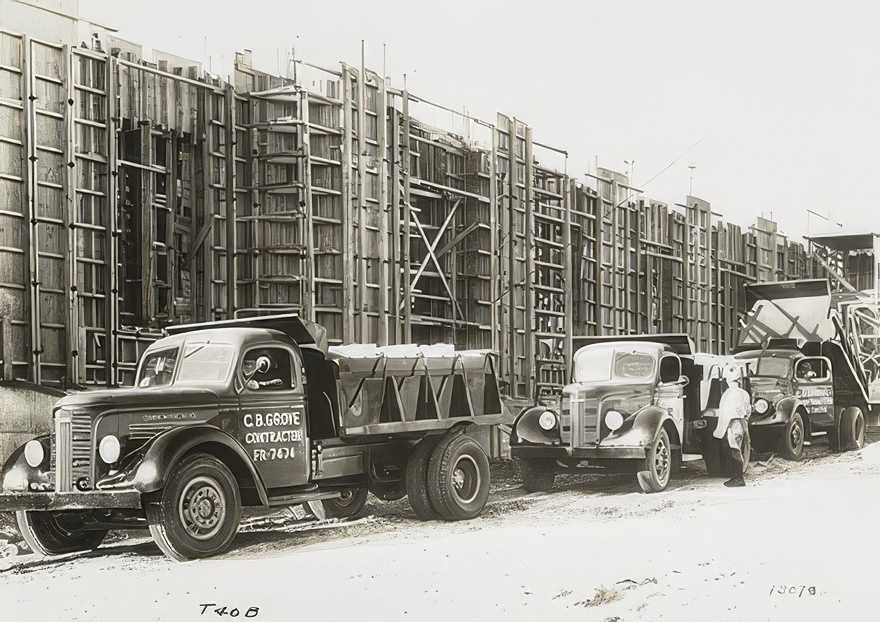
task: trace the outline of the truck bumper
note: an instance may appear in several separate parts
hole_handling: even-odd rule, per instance
[[[512,457],[533,458],[548,458],[564,460],[568,459],[583,460],[595,460],[645,459],[647,455],[647,447],[595,447],[581,448],[538,446],[511,446],[511,453]]]
[[[22,510],[37,511],[84,510],[115,508],[142,508],[141,494],[133,489],[125,491],[103,491],[69,492],[58,493],[52,492],[36,492],[4,493],[0,494],[0,512],[9,512]]]

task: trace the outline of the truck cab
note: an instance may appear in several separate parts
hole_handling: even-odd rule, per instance
[[[749,431],[754,447],[760,451],[774,451],[787,460],[799,461],[804,455],[804,445],[813,435],[825,432],[833,450],[847,449],[854,444],[860,447],[864,444],[865,424],[861,409],[836,404],[832,360],[827,356],[806,354],[791,341],[783,339],[773,339],[764,347],[741,349],[735,355],[736,360],[745,365],[748,372],[752,398],[752,414],[749,420]]]

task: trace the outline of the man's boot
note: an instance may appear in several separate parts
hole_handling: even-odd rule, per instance
[[[742,455],[739,449],[730,448],[731,462],[730,479],[724,482],[724,485],[728,487],[741,487],[746,485],[743,477],[744,463]]]

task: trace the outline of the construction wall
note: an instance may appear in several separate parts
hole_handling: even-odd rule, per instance
[[[232,85],[206,73],[198,63],[160,53],[143,60],[140,46],[108,36],[81,41],[63,34],[55,44],[10,31],[0,33],[0,378],[59,388],[127,384],[144,347],[169,323],[224,319],[247,307],[293,310],[327,327],[330,343],[444,343],[499,352],[504,394],[519,399],[552,398],[565,382],[572,335],[689,331],[703,349],[724,352],[731,344],[744,282],[786,276],[802,267],[794,259],[786,270],[775,269],[780,257],[798,256],[769,220],[747,233],[713,215],[709,202],[691,196],[677,208],[641,196],[624,174],[600,168],[584,180],[567,174],[567,150],[535,141],[531,125],[503,113],[491,122],[475,119],[396,88],[367,67],[321,68],[298,62],[295,76],[274,76],[254,69],[249,53],[238,53]],[[455,121],[455,127],[437,127],[425,121],[438,113]]]

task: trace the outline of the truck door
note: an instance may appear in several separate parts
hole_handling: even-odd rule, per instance
[[[237,437],[251,457],[268,489],[308,484],[310,477],[310,459],[304,382],[300,357],[293,349],[281,346],[266,347],[252,347],[244,352],[237,372],[244,387],[240,394],[240,425]]]
[[[795,394],[806,407],[810,419],[813,424],[829,424],[834,422],[834,401],[832,377],[830,360],[824,357],[806,357],[796,361],[793,372],[796,390]]]
[[[680,439],[684,437],[683,431],[684,421],[684,389],[689,380],[681,374],[682,370],[681,360],[674,354],[664,354],[660,361],[660,367],[659,382],[655,391],[655,405],[664,410],[672,417],[678,432]]]

